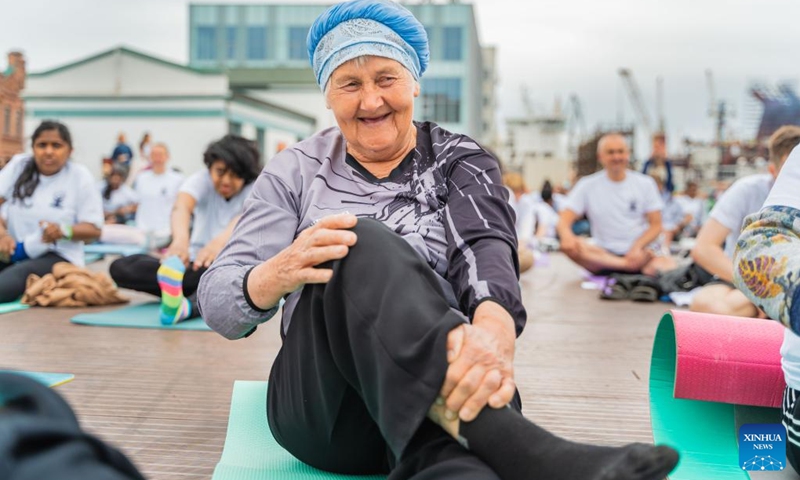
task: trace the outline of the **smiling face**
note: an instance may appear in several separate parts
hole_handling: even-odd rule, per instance
[[[151,166],[156,170],[163,170],[167,163],[169,159],[169,155],[167,149],[162,145],[156,145],[152,147],[150,156]]]
[[[333,72],[326,90],[326,103],[332,111],[353,155],[360,161],[392,161],[408,152],[409,145],[413,148],[415,131],[412,121],[413,115],[414,98],[419,95],[419,86],[410,73],[397,61],[381,57],[367,56],[344,63]]]
[[[72,148],[67,141],[62,138],[58,130],[43,130],[33,141],[33,154],[36,165],[41,175],[49,176],[59,172],[64,166],[68,160],[72,152]]]
[[[217,160],[210,165],[209,170],[213,186],[217,192],[225,199],[230,199],[241,191],[245,184],[244,180],[227,167],[223,160]]]
[[[624,177],[629,164],[629,151],[624,137],[617,135],[608,135],[603,137],[598,145],[598,158],[599,162],[606,170],[608,174],[612,179],[622,177]]]

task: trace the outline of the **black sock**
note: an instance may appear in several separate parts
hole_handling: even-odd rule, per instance
[[[504,480],[662,480],[676,466],[678,459],[678,453],[669,447],[641,444],[632,444],[621,447],[605,447],[574,443],[558,437],[527,420],[519,413],[509,408],[495,409],[486,406],[473,422],[461,422],[459,434],[467,447],[486,463]]]

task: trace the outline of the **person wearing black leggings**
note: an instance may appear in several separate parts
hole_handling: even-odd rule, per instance
[[[102,199],[87,168],[70,160],[72,149],[72,138],[66,126],[57,122],[44,120],[34,132],[32,138],[33,155],[25,154],[16,156],[0,172],[0,205],[5,211],[4,219],[0,219],[0,304],[16,300],[24,294],[27,276],[31,274],[42,276],[51,272],[53,265],[60,262],[69,262],[82,267],[85,263],[83,249],[84,241],[92,241],[100,236],[103,219]]]

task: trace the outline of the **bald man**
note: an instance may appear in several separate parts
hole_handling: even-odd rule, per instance
[[[662,232],[661,214],[663,202],[655,181],[650,177],[629,169],[630,152],[624,137],[616,133],[602,136],[598,144],[598,160],[605,169],[581,179],[570,193],[565,206],[561,213],[557,229],[561,242],[561,250],[576,263],[595,274],[618,272],[642,273],[650,275],[676,267],[671,257],[661,255],[657,242]],[[572,232],[572,224],[585,214],[590,222],[594,243],[589,243]]]

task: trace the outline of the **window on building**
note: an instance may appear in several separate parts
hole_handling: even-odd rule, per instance
[[[237,27],[233,26],[226,26],[225,29],[225,43],[226,59],[232,60],[237,58]]]
[[[23,135],[23,110],[21,109],[16,112],[16,133],[17,137],[22,137]]]
[[[256,140],[258,148],[262,158],[263,163],[266,153],[265,149],[266,145],[265,143],[266,137],[266,133],[264,128],[256,128]]]
[[[3,135],[10,135],[11,119],[11,108],[7,106],[4,109]]]
[[[308,27],[289,27],[289,58],[293,60],[308,60],[308,56],[306,44],[306,40],[309,29]]]
[[[235,135],[241,135],[242,129],[242,127],[241,123],[236,122],[232,121],[229,121],[229,133]]]
[[[437,122],[460,123],[461,97],[461,78],[422,78],[421,91],[422,119]]]
[[[247,60],[265,60],[267,57],[267,30],[265,26],[247,26]]]
[[[443,47],[442,55],[444,60],[462,60],[462,27],[442,27]]]
[[[197,42],[198,46],[197,55],[198,60],[213,60],[217,59],[216,28],[212,26],[199,26],[197,29]]]

